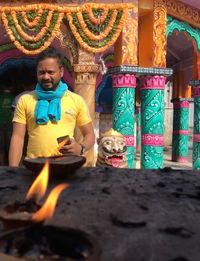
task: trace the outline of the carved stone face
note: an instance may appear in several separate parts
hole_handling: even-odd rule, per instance
[[[106,136],[108,137],[103,137],[98,140],[98,158],[97,160],[99,165],[102,164],[110,165],[114,167],[120,168],[127,167],[126,155],[126,151],[127,149],[125,139],[124,137],[112,136]]]

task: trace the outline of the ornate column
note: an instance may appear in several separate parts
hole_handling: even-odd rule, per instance
[[[194,107],[194,120],[193,137],[193,168],[196,169],[200,169],[200,80],[195,80],[197,81],[192,81],[190,82],[193,89]]]
[[[174,105],[173,125],[173,129],[172,150],[172,161],[179,162],[187,162],[188,160],[188,154],[189,148],[188,150],[189,140],[189,98],[176,98],[178,99],[173,99],[172,101]]]
[[[128,10],[123,28],[120,35],[117,40],[114,46],[114,62],[116,66],[110,69],[112,75],[113,83],[113,128],[124,135],[126,137],[127,145],[127,154],[128,168],[134,168],[135,166],[134,153],[135,155],[134,140],[134,126],[135,98],[135,94],[136,80],[135,75],[132,71],[133,65],[138,65],[138,57],[137,53],[138,43],[138,0],[136,0]]]
[[[163,137],[164,127],[164,92],[166,76],[173,72],[168,69],[161,69],[151,68],[146,70],[153,75],[143,76],[140,77],[141,89],[141,146],[141,168],[148,169],[156,169],[163,168],[163,149],[164,141]]]
[[[134,156],[135,152],[134,143],[134,121],[135,95],[136,79],[134,74],[128,74],[116,74],[112,75],[113,83],[113,128],[124,135],[126,138],[127,150],[127,154],[128,168],[135,168]]]
[[[95,94],[96,78],[97,74],[99,71],[99,65],[95,63],[95,54],[87,52],[82,49],[79,49],[79,51],[78,64],[74,64],[75,81],[75,85],[74,90],[77,94],[81,95],[85,100],[88,106],[91,117],[93,121],[93,125],[94,125],[95,115]],[[94,166],[94,148],[92,149],[86,153],[87,163],[86,161],[86,166]],[[80,143],[82,139],[82,136],[79,130],[77,128],[75,135],[76,138]]]

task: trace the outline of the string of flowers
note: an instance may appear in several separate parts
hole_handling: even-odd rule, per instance
[[[127,9],[123,9],[125,10],[118,10],[118,13],[115,21],[112,27],[112,28],[106,38],[100,41],[95,41],[89,38],[88,37],[85,33],[84,28],[82,28],[76,16],[76,14],[70,15],[72,14],[67,13],[67,18],[69,22],[69,25],[71,29],[74,36],[80,45],[87,50],[95,53],[102,52],[104,51],[111,46],[112,46],[118,37],[121,31],[126,17]]]
[[[101,32],[104,31],[108,24],[112,16],[113,12],[113,11],[111,8],[109,11],[108,9],[108,14],[103,22],[97,26],[98,25],[95,25],[91,22],[89,17],[86,11],[84,11],[82,12],[83,18],[88,28],[93,34],[97,35]]]
[[[40,8],[37,12],[37,16],[31,21],[29,20],[27,16],[27,12],[23,11],[22,14],[23,19],[25,24],[28,28],[32,28],[36,26],[40,20],[43,12],[42,8],[41,10]]]
[[[43,28],[47,28],[46,33],[46,35],[43,35],[40,39],[38,36],[37,43],[33,44],[29,43],[35,39],[27,35],[22,35],[26,37],[26,38],[22,39],[16,28],[16,21],[12,20],[13,17],[10,13],[10,15],[3,13],[2,14],[2,19],[7,33],[11,40],[19,50],[20,50],[24,53],[31,55],[37,54],[46,49],[52,42],[55,37],[60,25],[63,18],[64,13],[60,13],[54,12],[55,13],[51,21],[46,20],[46,26]],[[21,27],[18,27],[18,31],[19,29]]]
[[[77,15],[79,22],[84,31],[84,33],[90,38],[88,39],[95,40],[101,40],[106,37],[107,37],[116,19],[118,12],[118,10],[114,10],[111,18],[107,26],[103,32],[102,32],[98,35],[96,35],[91,32],[90,31],[87,26],[84,20],[81,12],[78,12]]]
[[[89,17],[92,23],[95,23],[93,24],[98,25],[102,23],[105,19],[108,14],[108,11],[110,11],[106,8],[98,9],[99,12],[97,12],[97,16],[96,18],[94,15],[94,12],[97,10],[93,8],[91,9],[90,7],[89,9],[87,5],[85,9],[86,10]],[[99,16],[100,14],[100,17],[98,17]]]
[[[36,54],[47,48],[51,44],[59,30],[64,14],[68,21],[72,33],[79,44],[88,51],[97,52],[95,53],[102,52],[111,46],[115,42],[121,31],[125,20],[128,9],[133,7],[133,4],[95,4],[92,3],[79,6],[61,6],[46,4],[37,4],[8,7],[10,6],[1,7],[0,11],[0,15],[8,35],[11,40],[19,50],[27,54]]]
[[[16,16],[16,11],[12,11],[11,14],[17,30],[18,32],[26,41],[35,42],[39,41],[47,32],[49,27],[50,26],[53,14],[53,11],[49,11],[48,14],[46,21],[46,23],[45,25],[41,30],[36,36],[31,36],[24,32],[21,28],[18,22],[17,15]],[[62,14],[60,12],[59,16]],[[59,19],[59,17],[57,18]]]
[[[45,25],[46,20],[49,12],[48,10],[43,10],[43,12],[41,18],[35,26],[36,27],[31,27],[31,28],[27,26],[24,22],[24,18],[22,16],[22,12],[17,12],[17,17],[19,25],[21,26],[24,31],[25,31],[29,30],[28,31],[36,33],[40,31]]]

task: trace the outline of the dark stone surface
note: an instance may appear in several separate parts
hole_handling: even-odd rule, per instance
[[[49,223],[81,229],[96,237],[102,248],[102,261],[196,261],[200,260],[200,175],[199,171],[177,170],[166,169],[162,170],[135,170],[103,168],[83,168],[78,170],[72,179],[63,179],[57,180],[53,177],[49,184],[47,194],[57,184],[65,182],[69,183],[70,187],[61,193],[54,217]],[[21,168],[7,168],[1,167],[0,172],[1,179],[0,186],[0,206],[19,200],[24,200],[26,194],[35,177],[31,172]]]

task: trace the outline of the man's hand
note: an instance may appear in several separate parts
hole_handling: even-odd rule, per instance
[[[64,154],[79,155],[80,155],[81,151],[82,148],[80,144],[78,143],[73,139],[71,139],[71,143],[67,145],[64,145],[59,151]]]

